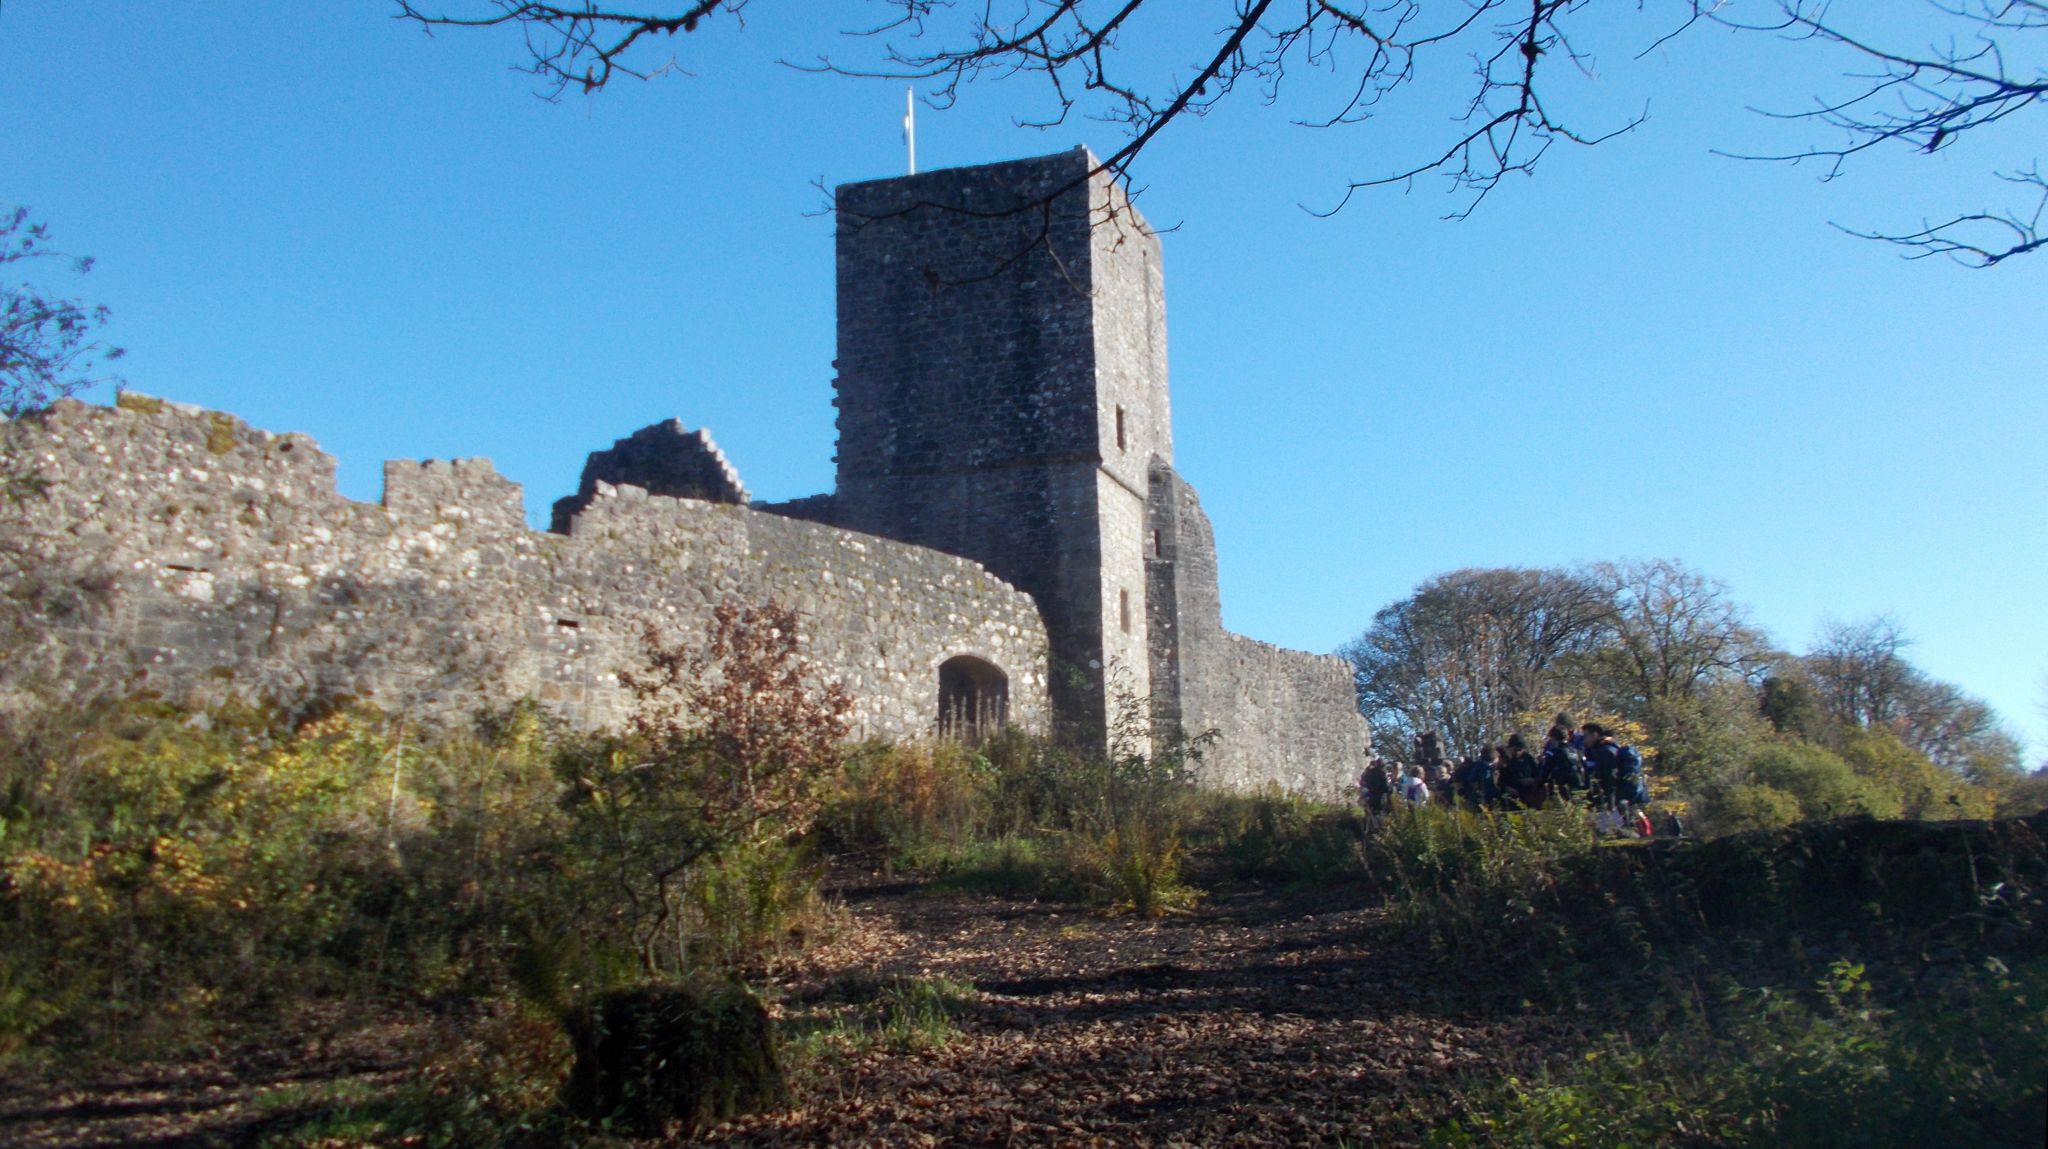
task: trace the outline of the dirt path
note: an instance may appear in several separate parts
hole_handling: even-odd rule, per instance
[[[1448,1111],[1452,1089],[1470,1074],[1498,1074],[1543,1040],[1548,1022],[1462,1014],[1418,955],[1387,948],[1379,912],[1356,896],[1237,887],[1214,894],[1193,913],[1160,921],[1095,916],[1076,908],[857,882],[845,891],[848,929],[784,973],[768,991],[783,1011],[806,1017],[857,991],[899,977],[946,978],[975,987],[953,1018],[960,1034],[937,1049],[900,1053],[872,1047],[811,1062],[799,1084],[798,1108],[718,1128],[696,1143],[738,1146],[1358,1146],[1414,1143]],[[103,1145],[252,1145],[291,1116],[290,1090],[320,1083],[374,1092],[403,1074],[430,1027],[398,1020],[355,1031],[339,1018],[333,1038],[263,1043],[178,1066],[131,1066],[84,1082],[0,1081],[0,1144],[48,1149]]]
[[[1099,918],[1065,907],[967,897],[851,894],[863,942],[826,955],[806,977],[936,975],[973,984],[978,994],[956,1017],[964,1036],[923,1054],[863,1054],[823,1068],[807,1086],[808,1104],[795,1112],[741,1122],[704,1140],[719,1145],[1364,1146],[1415,1142],[1447,1109],[1451,1088],[1467,1074],[1505,1065],[1538,1036],[1534,1022],[1459,1019],[1416,956],[1375,949],[1379,911],[1344,897],[1243,888],[1212,896],[1195,914],[1158,921]]]

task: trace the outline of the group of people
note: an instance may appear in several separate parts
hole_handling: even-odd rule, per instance
[[[1416,736],[1408,764],[1374,758],[1360,780],[1360,800],[1374,815],[1384,815],[1401,805],[1456,804],[1468,809],[1535,810],[1560,800],[1591,809],[1602,833],[1652,836],[1646,808],[1649,799],[1641,754],[1633,747],[1621,743],[1597,721],[1575,726],[1568,715],[1559,714],[1539,750],[1532,751],[1521,734],[1511,735],[1503,744],[1480,747],[1455,762],[1448,760],[1434,732]]]

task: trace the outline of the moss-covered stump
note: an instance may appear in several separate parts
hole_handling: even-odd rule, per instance
[[[571,1011],[565,1020],[575,1058],[563,1095],[564,1107],[579,1117],[638,1134],[656,1135],[677,1124],[694,1131],[737,1115],[785,1104],[787,1093],[768,1013],[753,993],[737,985],[647,987],[606,993]]]

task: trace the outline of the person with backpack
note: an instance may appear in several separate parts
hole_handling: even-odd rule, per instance
[[[1453,784],[1460,802],[1466,809],[1475,811],[1485,808],[1493,801],[1495,789],[1495,758],[1498,754],[1491,746],[1470,754],[1458,764],[1453,774]]]
[[[1453,801],[1453,792],[1451,774],[1439,757],[1439,761],[1422,764],[1422,778],[1430,793],[1431,801],[1448,805]]]
[[[1379,758],[1373,758],[1360,780],[1361,799],[1369,813],[1379,815],[1386,813],[1391,783],[1384,760]]]
[[[1564,741],[1583,758],[1586,752],[1586,737],[1584,731],[1577,727],[1569,714],[1561,712],[1554,719],[1553,729],[1563,731]]]
[[[1541,778],[1544,788],[1562,800],[1571,801],[1582,797],[1587,788],[1586,766],[1583,756],[1573,744],[1569,728],[1560,724],[1552,727],[1547,734],[1541,757]]]
[[[1589,798],[1595,806],[1604,809],[1611,809],[1619,799],[1618,780],[1621,769],[1621,750],[1601,724],[1589,721],[1582,728],[1585,741],[1585,762],[1589,785]]]
[[[1644,765],[1640,753],[1635,747],[1625,744],[1616,744],[1616,760],[1614,780],[1614,800],[1626,807],[1639,808],[1646,806],[1648,802]]]
[[[1411,765],[1403,769],[1398,785],[1398,793],[1407,805],[1412,808],[1428,805],[1431,796],[1428,788],[1423,779],[1419,768]]]
[[[1526,742],[1521,734],[1515,733],[1507,740],[1505,756],[1501,767],[1500,786],[1509,808],[1540,809],[1543,803],[1544,793],[1540,765],[1534,755],[1527,749]]]
[[[1588,747],[1586,761],[1596,802],[1609,809],[1624,803],[1634,806],[1646,806],[1648,799],[1642,757],[1635,747],[1617,743],[1599,723],[1587,723],[1585,729]]]

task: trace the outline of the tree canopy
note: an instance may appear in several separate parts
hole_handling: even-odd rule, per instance
[[[1904,656],[1912,642],[1898,621],[1885,617],[1827,624],[1804,656],[1776,648],[1721,581],[1672,560],[1635,560],[1570,568],[1473,568],[1433,576],[1407,597],[1378,611],[1370,627],[1338,651],[1352,663],[1360,704],[1379,745],[1397,753],[1423,732],[1436,732],[1451,754],[1466,754],[1516,733],[1539,734],[1558,713],[1622,724],[1670,782],[1702,802],[1702,812],[1721,829],[1784,824],[1802,817],[1978,817],[2037,809],[2048,799],[2048,773],[2024,774],[2019,745],[1987,703],[1914,667]]]

